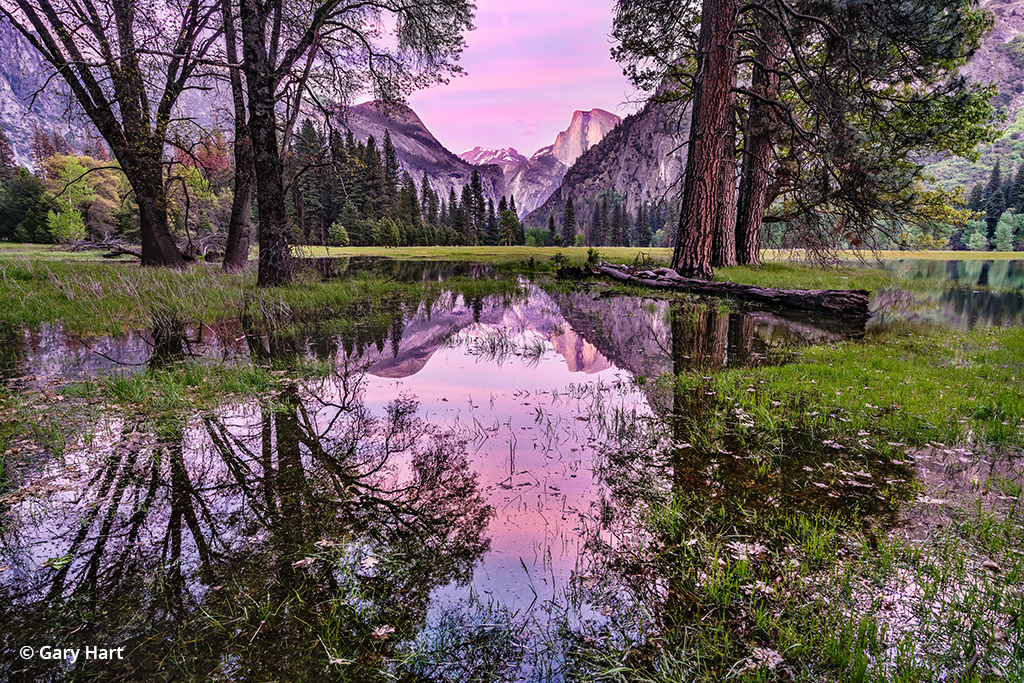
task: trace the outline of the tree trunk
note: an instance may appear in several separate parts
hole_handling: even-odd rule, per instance
[[[239,69],[231,69],[230,73],[235,119],[235,136],[233,148],[235,164],[234,195],[222,268],[226,272],[239,271],[247,265],[250,242],[250,213],[255,175],[252,144],[246,118],[243,88]],[[230,0],[222,0],[222,9],[227,59],[230,64],[238,64],[235,26]]]
[[[234,147],[235,165],[235,186],[224,259],[222,267],[225,272],[233,272],[243,269],[247,264],[251,238],[250,214],[255,180],[252,147],[248,125],[236,126]]]
[[[167,216],[166,194],[162,180],[162,168],[158,160],[150,162],[130,158],[126,155],[118,154],[118,160],[122,162],[122,168],[135,194],[139,212],[141,247],[141,263],[145,266],[166,266],[178,268],[184,268],[186,264],[182,255],[170,233]]]
[[[737,179],[735,154],[736,148],[736,94],[733,90],[737,82],[737,70],[734,58],[732,64],[728,100],[728,115],[722,149],[719,203],[712,245],[712,268],[733,266],[737,264],[736,251],[736,201]],[[734,36],[732,42],[732,54],[735,55],[738,47],[738,39]]]
[[[698,47],[698,67],[684,184],[684,194],[672,265],[681,275],[705,280],[712,280],[711,249],[721,191],[722,147],[729,112],[728,99],[735,56],[732,34],[737,22],[737,0],[703,0],[701,28]]]
[[[870,317],[869,302],[870,293],[865,290],[797,290],[777,289],[727,282],[710,282],[699,279],[684,278],[667,268],[631,273],[627,266],[615,266],[603,262],[594,267],[596,271],[619,280],[654,288],[691,292],[695,294],[724,297],[755,302],[775,307],[799,311],[805,311],[839,317],[866,319]]]
[[[760,249],[763,217],[768,207],[769,168],[772,154],[771,132],[773,115],[771,105],[756,99],[751,99],[744,137],[744,145],[736,227],[736,253],[738,265],[755,265],[760,263]],[[773,71],[779,63],[772,51],[772,46],[778,43],[779,30],[772,19],[763,16],[759,31],[761,43],[758,49],[752,82],[752,90],[767,100],[774,100],[778,97],[779,85],[779,75]]]
[[[275,77],[268,56],[264,34],[265,18],[257,0],[241,0],[240,9],[244,62],[250,114],[249,124],[256,180],[256,190],[259,209],[259,266],[257,284],[263,288],[287,283],[291,278],[291,257],[289,251],[282,164],[278,145],[274,107]]]

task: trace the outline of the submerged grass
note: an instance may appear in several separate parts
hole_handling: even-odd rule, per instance
[[[858,341],[802,349],[786,365],[671,377],[668,394],[677,400],[652,436],[617,414],[617,432],[634,436],[636,448],[610,454],[614,493],[608,524],[632,518],[647,536],[609,551],[608,566],[625,596],[601,597],[607,626],[562,621],[548,635],[551,650],[565,655],[550,677],[582,681],[910,681],[1024,679],[1020,612],[1024,607],[1024,532],[1020,477],[994,473],[976,485],[991,498],[942,502],[942,524],[919,539],[899,536],[898,517],[937,503],[918,501],[909,452],[966,444],[973,457],[1001,458],[1024,445],[1024,329],[894,332]],[[273,356],[275,344],[292,350],[291,359],[232,364],[180,358],[136,373],[103,376],[34,393],[0,390],[0,488],[15,459],[23,465],[44,453],[58,455],[73,430],[85,430],[91,411],[113,407],[165,423],[245,395],[273,404],[275,394],[300,379],[321,377],[332,370],[326,358],[300,351],[309,334],[383,344],[396,311],[439,304],[444,291],[457,291],[468,300],[518,294],[515,279],[462,280],[410,285],[364,276],[327,284],[307,275],[284,289],[256,290],[250,273],[230,277],[203,267],[177,273],[113,264],[39,263],[2,258],[3,319],[16,326],[54,322],[83,331],[116,331],[229,317],[243,321]],[[494,680],[512,677],[521,658],[521,627],[492,604],[445,616],[428,638],[413,639],[418,623],[401,624],[408,609],[392,592],[372,594],[373,563],[339,579],[337,556],[314,557],[325,568],[289,591],[245,593],[233,585],[213,587],[202,617],[168,640],[166,664],[183,677],[240,676],[242,661],[268,677],[301,677],[323,667],[338,680],[382,680],[418,676],[447,680]],[[769,264],[756,271],[738,270],[728,276],[784,286],[879,286],[890,276],[879,271],[821,271],[803,266]],[[543,350],[504,334],[470,340],[481,355],[540,354]],[[346,581],[341,599],[319,595],[322,584]],[[282,585],[308,557],[278,568]],[[670,463],[652,461],[669,443]],[[194,654],[209,644],[209,657]]]

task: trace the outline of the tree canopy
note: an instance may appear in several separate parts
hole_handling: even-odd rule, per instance
[[[734,149],[723,149],[728,127],[739,123],[740,189],[738,198],[724,198],[739,205],[736,224],[717,228],[735,230],[739,253],[748,245],[759,246],[762,221],[777,221],[802,232],[806,246],[825,251],[844,245],[861,246],[875,233],[918,218],[922,202],[933,196],[923,193],[921,159],[930,154],[972,155],[977,144],[990,139],[991,90],[969,83],[957,74],[991,24],[990,17],[967,0],[866,3],[843,0],[768,0],[740,5],[729,0],[703,0],[701,6],[658,0],[619,0],[613,33],[618,41],[614,53],[634,82],[661,101],[689,101],[692,114],[684,195],[674,266],[689,274],[710,278],[712,236],[720,209],[712,198],[724,161],[734,157]],[[735,109],[730,111],[721,94],[727,90],[737,95]]]

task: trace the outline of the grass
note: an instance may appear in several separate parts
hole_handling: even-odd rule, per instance
[[[603,452],[609,522],[637,531],[612,547],[589,548],[610,579],[567,598],[607,610],[606,621],[556,620],[532,654],[521,649],[531,635],[499,606],[478,601],[461,613],[446,614],[427,636],[419,637],[428,591],[409,592],[411,566],[428,573],[437,569],[430,557],[411,565],[424,546],[418,533],[397,537],[392,556],[367,565],[346,538],[326,539],[326,525],[345,505],[309,511],[305,539],[277,557],[265,547],[240,550],[228,580],[211,587],[187,624],[177,630],[154,623],[137,648],[172,677],[238,676],[243,665],[268,678],[301,677],[324,668],[340,680],[382,680],[419,675],[445,680],[492,680],[511,675],[515,664],[544,656],[554,661],[550,675],[578,681],[857,681],[1020,680],[1024,573],[1022,483],[1012,466],[993,467],[966,496],[920,488],[908,455],[951,451],[1001,463],[1024,446],[1024,329],[893,331],[863,340],[801,349],[781,365],[663,378],[662,394],[675,400],[649,425],[636,416],[605,416],[617,425]],[[275,410],[279,392],[332,373],[330,358],[303,345],[310,338],[368,346],[388,340],[396,312],[441,305],[457,292],[467,299],[520,296],[515,277],[408,284],[363,275],[327,284],[309,275],[286,287],[258,291],[251,272],[229,276],[202,265],[180,273],[81,260],[38,260],[0,252],[0,347],[19,348],[22,326],[55,323],[87,334],[162,326],[180,331],[203,321],[229,317],[266,342],[268,358],[231,364],[179,357],[134,373],[102,376],[30,393],[0,390],[0,487],[12,487],[18,470],[59,454],[101,412],[113,411],[180,436],[185,420],[245,397]],[[885,271],[852,267],[826,271],[799,264],[770,262],[758,269],[730,269],[721,274],[737,281],[787,287],[884,287],[894,281]],[[555,251],[583,260],[585,250],[476,250],[404,250],[402,258],[454,258],[503,264],[513,271],[531,257],[543,272]],[[544,349],[503,333],[475,339],[451,339],[488,358],[540,354]],[[72,606],[45,613],[46,631],[69,633],[78,627]],[[901,536],[907,518],[934,518],[923,537]],[[370,532],[358,514],[344,528],[354,534]],[[139,580],[157,603],[166,587]],[[629,253],[601,249],[603,258],[630,260]],[[4,353],[0,365],[14,367],[19,358]],[[897,619],[897,608],[913,618],[912,627]]]

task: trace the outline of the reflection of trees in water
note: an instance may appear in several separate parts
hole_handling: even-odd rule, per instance
[[[344,278],[362,274],[385,278],[405,283],[424,282],[439,282],[455,277],[483,278],[492,277],[494,270],[492,266],[485,264],[447,261],[405,260],[383,258],[342,257],[344,258],[318,258],[300,259],[296,261],[296,267],[301,271],[310,271],[319,274],[324,280]]]
[[[979,259],[942,261],[936,260],[912,260],[895,263],[890,267],[902,277],[912,280],[934,280],[940,283],[944,281],[954,284],[970,286],[984,286],[1000,289],[1024,289],[1024,259],[1006,260],[983,260]]]
[[[895,289],[880,290],[874,298],[875,316],[869,326],[873,328],[883,328],[896,322],[927,323],[944,326],[952,325],[970,329],[979,326],[1007,326],[1024,324],[1024,294],[1019,291],[997,291],[957,287],[933,294],[916,294]]]
[[[740,596],[721,603],[709,586],[724,577],[742,554],[750,561],[742,582],[771,584],[782,570],[772,563],[800,557],[802,539],[820,529],[830,558],[837,550],[838,536],[824,534],[895,523],[898,504],[912,493],[911,469],[867,444],[825,433],[795,397],[761,396],[758,382],[737,390],[753,392],[760,412],[771,413],[777,427],[769,429],[721,391],[711,374],[738,362],[757,347],[748,319],[711,309],[674,303],[668,308],[674,381],[658,410],[663,418],[640,422],[603,450],[598,473],[610,492],[602,517],[603,533],[591,545],[600,576],[577,582],[577,587],[592,603],[612,605],[607,624],[596,634],[585,625],[575,630],[582,650],[578,662],[570,652],[570,666],[587,667],[587,636],[603,638],[604,650],[619,651],[610,658],[618,662],[628,655],[631,665],[643,669],[658,650],[689,656],[696,642],[715,642],[723,662],[705,661],[700,666],[724,671],[746,654],[744,638],[759,638],[749,606],[736,586],[719,594],[735,593]],[[732,629],[721,642],[702,628]]]
[[[456,581],[465,582],[489,543],[482,535],[490,513],[468,468],[462,444],[433,432],[415,417],[416,402],[406,397],[391,404],[385,417],[372,417],[360,402],[356,377],[333,376],[310,392],[292,385],[271,405],[157,425],[125,421],[106,444],[97,443],[75,474],[55,473],[41,509],[28,500],[15,510],[15,532],[5,537],[0,562],[13,568],[0,577],[0,616],[5,620],[4,650],[26,643],[76,643],[126,645],[131,661],[104,665],[102,676],[133,678],[161,675],[204,678],[217,675],[297,680],[324,671],[329,657],[360,662],[367,678],[377,657],[422,628],[432,589]],[[50,663],[5,658],[0,673],[5,680],[32,679],[52,673]],[[100,675],[81,659],[67,672],[70,677]],[[387,640],[372,633],[385,626],[396,630]],[[39,563],[56,555],[62,558],[43,568]]]

